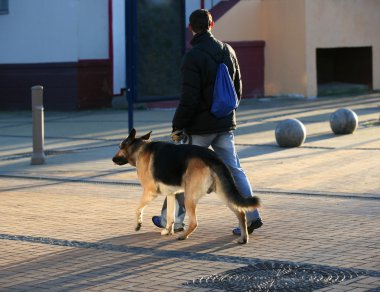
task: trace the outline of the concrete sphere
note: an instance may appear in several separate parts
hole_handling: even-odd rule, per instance
[[[296,147],[301,146],[304,142],[306,138],[306,129],[304,125],[299,120],[295,119],[287,119],[280,122],[277,126],[275,130],[275,136],[277,144],[282,147]]]
[[[335,112],[330,115],[330,126],[332,130],[335,134],[350,134],[354,132],[358,126],[358,118],[356,114],[356,113],[349,109],[343,108],[336,110]]]

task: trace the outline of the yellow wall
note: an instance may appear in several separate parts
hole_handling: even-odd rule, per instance
[[[262,0],[251,0],[249,1],[241,1],[237,4],[225,14],[216,22],[213,30],[213,34],[218,38],[224,41],[236,41],[259,40],[263,40],[263,28],[261,22],[262,15],[261,8]]]
[[[213,31],[214,35],[224,41],[264,40],[266,42],[265,51],[265,75],[264,79],[265,95],[293,94],[298,95],[306,95],[306,87],[305,34],[304,5],[304,0],[251,0],[249,1],[240,1],[217,22]]]
[[[308,96],[316,95],[317,91],[316,74],[316,48],[322,48],[347,47],[355,47],[372,46],[373,62],[373,89],[380,89],[380,0],[306,0],[306,46],[307,64],[308,86],[307,88]]]
[[[265,49],[265,94],[269,96],[285,94],[290,95],[317,96],[316,65],[316,48],[368,46],[372,46],[373,58],[373,89],[380,89],[380,0],[253,0],[247,1],[241,0],[217,22],[213,32],[217,38],[226,41],[264,40],[266,44]]]
[[[306,67],[305,44],[305,27],[304,0],[266,0],[262,2],[265,22],[264,29],[264,39],[266,43],[265,52],[265,94],[270,96],[286,94],[289,95],[306,95]]]

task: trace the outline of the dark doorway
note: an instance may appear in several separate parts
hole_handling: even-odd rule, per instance
[[[321,48],[317,49],[317,73],[318,95],[320,96],[324,95],[353,93],[364,92],[372,90],[373,86],[372,81],[372,47],[348,47],[346,48]]]
[[[137,7],[137,75],[137,101],[152,101],[174,99],[179,99],[180,83],[180,67],[185,48],[185,6],[183,0],[137,0]]]

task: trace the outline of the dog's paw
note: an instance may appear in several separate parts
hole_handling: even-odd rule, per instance
[[[237,242],[240,244],[247,244],[248,242],[248,237],[242,237],[244,236],[240,237],[239,238]]]
[[[178,236],[177,239],[178,240],[186,240],[188,237],[184,235],[180,235],[182,236]]]
[[[135,231],[139,231],[141,229],[142,223],[137,223],[137,225],[135,227]]]
[[[165,229],[167,228],[163,229],[161,232],[161,235],[171,235],[172,234],[169,229]]]

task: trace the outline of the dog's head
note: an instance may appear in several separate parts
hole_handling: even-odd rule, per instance
[[[134,137],[136,136],[136,130],[132,129],[128,137],[121,142],[119,146],[119,150],[118,151],[112,159],[113,162],[118,165],[123,165],[129,163],[134,166],[136,166],[136,158],[137,150],[141,147],[142,143],[144,140],[148,140],[152,132],[152,131],[138,138]]]

